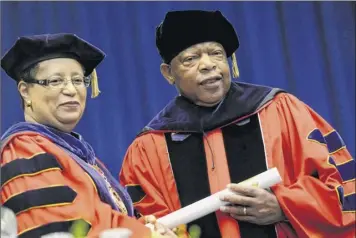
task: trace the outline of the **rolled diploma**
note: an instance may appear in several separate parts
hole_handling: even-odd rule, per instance
[[[222,206],[229,204],[220,200],[219,197],[224,194],[235,194],[228,189],[223,190],[203,199],[198,201],[178,210],[158,219],[156,221],[172,229],[182,224],[186,224],[209,214],[218,210]],[[261,188],[266,189],[282,181],[279,172],[275,167],[242,182],[238,185],[253,186],[257,186]]]

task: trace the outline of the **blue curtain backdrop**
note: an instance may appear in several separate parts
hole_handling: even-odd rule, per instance
[[[76,129],[91,143],[97,154],[106,164],[116,177],[121,167],[122,159],[127,148],[141,128],[176,94],[176,90],[167,83],[160,74],[159,67],[161,61],[155,47],[155,26],[159,24],[167,11],[187,9],[221,10],[233,24],[240,37],[241,45],[237,53],[241,76],[239,80],[251,83],[269,85],[286,89],[307,103],[326,119],[341,133],[353,156],[355,155],[355,3],[351,2],[81,2],[43,2],[1,2],[1,51],[3,55],[20,35],[66,32],[74,33],[98,46],[107,53],[107,58],[98,69],[100,87],[102,94],[95,100],[88,98],[87,108],[82,120]],[[23,116],[15,83],[2,72],[1,77],[1,134],[12,124],[22,120]]]

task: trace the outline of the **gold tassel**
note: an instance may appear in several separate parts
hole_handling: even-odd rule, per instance
[[[97,97],[100,93],[99,87],[98,84],[98,79],[97,74],[95,69],[94,69],[91,75],[91,85],[92,91],[91,98],[93,98]]]
[[[236,56],[234,52],[232,55],[232,66],[233,76],[234,78],[238,78],[239,76],[239,70],[237,64]]]

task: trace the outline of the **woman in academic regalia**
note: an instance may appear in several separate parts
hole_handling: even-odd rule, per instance
[[[1,60],[1,65],[7,74],[16,81],[23,104],[25,122],[21,122],[13,125],[4,133],[1,139],[1,204],[15,212],[18,225],[18,236],[32,238],[55,232],[68,231],[73,223],[78,220],[86,222],[89,227],[87,237],[98,237],[103,230],[120,227],[129,228],[133,233],[133,237],[150,237],[154,236],[153,232],[134,218],[134,211],[131,199],[125,191],[100,161],[96,157],[93,149],[81,136],[73,131],[83,114],[86,105],[87,87],[92,86],[92,97],[96,97],[99,93],[95,69],[106,55],[99,49],[73,34],[49,34],[20,37]],[[176,237],[168,228],[162,234],[166,233],[167,237]]]

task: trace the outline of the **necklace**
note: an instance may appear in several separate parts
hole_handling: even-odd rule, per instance
[[[107,179],[104,173],[97,165],[98,164],[93,164],[95,165],[91,165],[103,178],[105,181],[105,183],[109,191],[111,196],[113,199],[115,203],[119,208],[122,213],[126,215],[128,214],[126,207],[117,192],[113,189],[111,185]]]

